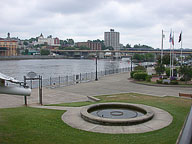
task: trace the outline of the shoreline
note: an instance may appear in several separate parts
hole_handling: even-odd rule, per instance
[[[38,59],[82,59],[80,58],[71,57],[61,56],[63,55],[54,56],[50,55],[52,56],[48,56],[34,55],[24,55],[20,56],[0,56],[0,61],[9,60],[23,60]]]

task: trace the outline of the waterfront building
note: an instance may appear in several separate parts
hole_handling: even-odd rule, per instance
[[[38,41],[33,45],[37,45],[40,44],[38,45],[44,44],[49,46],[58,47],[60,46],[60,42],[59,38],[55,37],[57,38],[52,38],[52,36],[51,35],[46,38],[45,39],[42,33],[41,34],[38,38]]]
[[[114,48],[114,50],[120,50],[120,33],[119,32],[115,32],[114,29],[110,29],[110,32],[104,32],[104,43],[106,47],[110,47],[110,46]]]
[[[10,33],[9,32],[7,38],[0,38],[0,56],[15,56],[17,55],[18,41],[19,40],[10,37]]]
[[[89,41],[85,42],[78,42],[77,41],[76,46],[79,47],[83,46],[91,49],[92,50],[101,50],[101,43],[100,42],[96,42]]]

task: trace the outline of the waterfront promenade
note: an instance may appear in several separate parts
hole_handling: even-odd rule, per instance
[[[116,74],[103,77],[96,81],[84,83],[63,87],[52,88],[48,88],[44,87],[43,90],[43,104],[64,103],[82,101],[86,101],[88,100],[87,96],[108,95],[108,94],[129,93],[138,93],[150,95],[163,97],[164,96],[173,96],[177,97],[179,96],[179,92],[184,93],[191,93],[191,88],[171,87],[161,87],[142,85],[134,83],[133,83],[128,79],[129,77],[129,73],[123,73],[119,74]],[[4,108],[13,107],[23,106],[24,102],[24,100],[23,96],[19,96],[7,95],[0,94],[0,108]],[[33,89],[32,91],[32,95],[28,98],[28,102],[29,106],[32,105],[36,105],[38,102],[38,89]]]

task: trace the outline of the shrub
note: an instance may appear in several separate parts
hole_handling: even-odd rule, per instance
[[[173,85],[178,85],[178,81],[174,80],[173,80],[169,83]]]
[[[156,80],[157,85],[158,84],[162,84],[164,82],[161,80]]]
[[[169,83],[168,82],[164,82],[164,84],[168,85]]]
[[[181,80],[179,81],[185,81],[184,77],[183,77],[179,79]]]
[[[168,78],[170,75],[170,68],[166,68],[165,71]]]
[[[133,78],[137,80],[145,80],[148,75],[146,72],[136,72],[135,74],[134,72]]]
[[[135,70],[130,73],[131,77],[132,79],[134,75],[134,74],[140,72],[144,72],[140,70]]]
[[[177,80],[177,78],[175,77],[170,77],[171,82],[172,81]]]
[[[138,65],[138,67],[137,65],[134,69],[134,71],[141,71],[146,72],[146,68],[143,66]]]
[[[145,79],[147,82],[151,82],[152,75],[151,77],[151,75],[147,75]]]

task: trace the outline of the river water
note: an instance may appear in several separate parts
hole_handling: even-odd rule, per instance
[[[45,79],[50,77],[54,77],[70,75],[76,74],[85,73],[95,72],[96,68],[96,62],[93,58],[93,60],[83,59],[47,59],[45,60],[18,60],[0,61],[0,73],[2,73],[13,77],[19,80],[23,80],[23,76],[26,76],[28,72],[32,71],[37,73],[38,75],[42,75]],[[121,68],[130,67],[130,62],[118,60],[114,61],[110,60],[98,60],[98,71],[108,70],[113,69]]]

